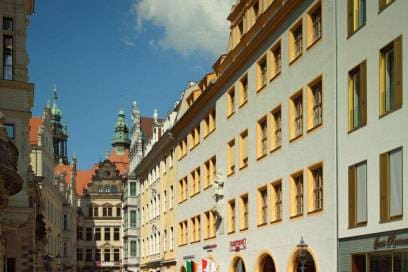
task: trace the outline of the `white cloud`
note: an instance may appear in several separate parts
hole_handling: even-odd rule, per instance
[[[136,30],[141,31],[146,22],[158,27],[163,27],[164,31],[164,36],[150,42],[151,45],[165,49],[172,48],[183,55],[188,55],[199,52],[215,55],[222,53],[227,49],[227,45],[229,34],[229,23],[226,18],[228,15],[235,0],[137,0],[132,6],[136,16]]]
[[[127,39],[124,39],[123,42],[126,46],[130,47],[134,47],[135,45],[136,44],[132,41]]]

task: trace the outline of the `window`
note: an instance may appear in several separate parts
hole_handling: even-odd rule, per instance
[[[132,257],[136,257],[137,255],[137,242],[135,240],[131,240],[130,243],[130,256]]]
[[[357,255],[352,255],[352,272],[365,272],[367,271],[366,256],[367,255],[361,254]]]
[[[92,241],[92,228],[86,228],[86,240],[88,241]]]
[[[77,248],[77,260],[78,262],[82,262],[83,260],[83,249],[81,248]]]
[[[301,56],[303,51],[303,39],[302,26],[302,22],[300,21],[290,30],[289,35],[289,61],[290,63],[294,62],[297,58]]]
[[[117,227],[115,227],[114,230],[114,239],[115,241],[119,241],[120,239],[120,229]]]
[[[170,241],[170,247],[169,245],[170,251],[173,251],[174,247],[174,231],[172,226],[170,229],[169,239]]]
[[[114,249],[114,254],[113,252],[114,258],[114,262],[119,262],[120,260],[120,250],[118,249]]]
[[[216,172],[216,157],[214,156],[209,160],[204,163],[204,189],[207,188],[213,184]]]
[[[200,168],[198,167],[190,173],[190,196],[193,196],[199,193],[200,191]]]
[[[380,217],[381,221],[387,221],[402,218],[403,210],[403,154],[402,147],[394,150],[384,153],[380,155]]]
[[[13,80],[13,76],[14,58],[14,41],[13,36],[5,35],[3,38],[3,79],[6,80]]]
[[[86,257],[85,255],[86,259],[86,262],[92,262],[92,249],[86,249]]]
[[[281,180],[277,181],[276,181],[271,184],[271,222],[276,222],[281,220],[282,218],[282,184]]]
[[[307,17],[307,30],[308,38],[307,36],[308,42],[307,40],[308,47],[310,47],[319,40],[321,39],[322,33],[322,21],[321,4],[320,2],[317,4],[308,12]]]
[[[290,108],[289,112],[290,122],[289,129],[290,127],[290,140],[293,140],[303,135],[303,100],[302,91],[300,91],[294,95],[290,98],[290,102],[289,104]]]
[[[259,226],[266,224],[268,219],[268,196],[267,187],[265,186],[259,189],[258,188],[257,201],[257,213],[258,217],[257,224]]]
[[[234,114],[235,110],[235,92],[234,88],[231,88],[227,93],[227,117],[229,117]]]
[[[214,212],[212,211],[208,211],[204,213],[204,239],[215,238],[216,236],[216,216]]]
[[[281,46],[281,42],[279,41],[272,47],[271,52],[271,61],[270,78],[272,79],[276,77],[281,72],[282,60]]]
[[[9,17],[3,17],[3,30],[7,32],[13,32],[14,27],[14,23],[13,18]]]
[[[6,129],[7,134],[8,138],[13,139],[15,139],[15,126],[14,124],[6,123],[5,122],[4,126]]]
[[[321,162],[320,164],[310,167],[308,173],[308,208],[309,212],[313,212],[318,211],[323,209],[323,168]]]
[[[192,149],[200,143],[200,125],[199,125],[196,127],[190,132],[189,139],[190,150]]]
[[[248,200],[248,194],[246,194],[240,197],[240,230],[244,230],[248,229],[249,223],[249,219]]]
[[[95,230],[95,241],[100,241],[101,239],[101,229],[100,227],[96,227]]]
[[[318,78],[308,85],[307,92],[308,105],[307,106],[307,124],[308,130],[310,130],[319,126],[322,124],[322,83],[321,77]]]
[[[348,36],[350,36],[360,29],[360,28],[364,26],[366,22],[366,0],[348,0]]]
[[[187,243],[187,220],[183,221],[184,222],[179,223],[179,246],[186,245]]]
[[[105,241],[109,241],[110,239],[110,235],[111,231],[109,227],[105,227],[104,230],[104,239]]]
[[[130,182],[130,196],[135,197],[136,195],[136,182]]]
[[[303,215],[304,203],[304,197],[303,192],[304,194],[303,179],[303,173],[301,172],[295,174],[291,176],[290,191],[291,203],[290,207],[291,213],[291,217],[294,217]]]
[[[110,254],[110,249],[104,249],[104,261],[106,262],[110,262],[111,257]]]
[[[248,99],[248,77],[246,73],[240,80],[240,94],[239,105],[240,107],[247,103]]]
[[[186,157],[187,151],[187,138],[185,138],[181,140],[178,146],[179,152],[179,154],[178,159],[181,160],[185,155]]]
[[[81,227],[77,227],[77,238],[78,240],[82,240],[83,238],[83,228]]]
[[[116,207],[116,216],[119,217],[121,216],[121,207]]]
[[[257,158],[259,159],[263,157],[267,154],[268,146],[268,138],[267,117],[265,116],[258,121],[257,126]]]
[[[228,202],[228,233],[232,233],[235,232],[236,213],[235,204],[235,200],[232,200]]]
[[[169,208],[171,209],[173,208],[174,198],[174,193],[173,186],[170,186],[170,195],[169,204]]]
[[[268,73],[267,60],[266,56],[264,56],[258,61],[257,66],[257,91],[259,91],[265,86],[266,86],[268,78]]]
[[[401,108],[402,104],[402,39],[403,38],[399,37],[383,48],[380,52],[380,114],[382,115],[395,110]]]
[[[392,3],[395,1],[393,0],[379,0],[379,10],[381,11],[385,9],[387,7]]]
[[[68,228],[68,218],[66,214],[64,214],[63,217],[63,230],[67,230]]]
[[[200,215],[191,218],[190,223],[190,235],[191,239],[190,239],[192,243],[200,241],[201,237],[201,233],[200,227],[201,229],[201,224]]]
[[[364,61],[349,72],[349,84],[348,99],[349,121],[349,131],[365,126],[367,119],[366,85],[366,61]]]
[[[179,181],[179,204],[187,199],[187,177],[185,177],[180,180]]]
[[[270,121],[271,119],[270,126],[270,139],[271,137],[270,143],[271,147],[271,151],[275,150],[281,147],[282,141],[282,129],[281,110],[281,106],[279,106],[273,110],[270,115],[271,116]]]
[[[163,195],[163,211],[166,212],[167,208],[167,192],[168,191],[164,190]]]
[[[235,140],[232,140],[228,143],[227,148],[227,175],[232,175],[235,171]]]
[[[211,111],[204,120],[204,137],[208,136],[209,134],[215,130],[216,126],[216,113],[215,109]]]
[[[101,249],[95,249],[95,261],[101,261]]]
[[[240,150],[239,154],[240,168],[241,169],[247,166],[248,164],[248,130],[246,130],[240,134]]]
[[[94,208],[93,206],[93,217],[98,217],[99,215],[99,207],[95,206]]]
[[[367,223],[367,162],[366,161],[350,166],[348,170],[348,192],[349,214],[349,227],[354,227],[365,226]]]

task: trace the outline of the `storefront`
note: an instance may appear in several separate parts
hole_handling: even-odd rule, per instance
[[[348,238],[344,239],[340,239],[339,246],[339,258],[340,272],[401,272],[408,271],[408,229],[403,230],[370,235]]]

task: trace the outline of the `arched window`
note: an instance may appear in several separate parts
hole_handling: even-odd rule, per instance
[[[275,272],[275,265],[273,260],[271,256],[267,254],[261,258],[260,263],[260,268],[259,272]]]
[[[245,264],[244,263],[242,259],[241,258],[237,258],[234,263],[233,270],[233,272],[246,272]]]
[[[184,266],[182,266],[180,270],[180,272],[186,272],[186,270]]]
[[[306,250],[303,254],[299,253],[296,259],[296,262],[294,268],[294,272],[316,272],[316,268],[314,260],[311,254],[307,251]]]

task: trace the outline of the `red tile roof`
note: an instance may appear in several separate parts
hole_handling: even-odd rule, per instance
[[[92,177],[95,171],[96,167],[96,165],[90,170],[79,170],[77,173],[76,187],[76,191],[79,196],[83,196],[84,192],[84,189],[86,189],[88,185],[88,184],[92,182]]]
[[[140,122],[141,130],[147,138],[147,140],[150,140],[152,138],[153,134],[153,125],[154,119],[150,117],[141,117]]]
[[[64,165],[63,163],[59,163],[55,168],[55,173],[56,175],[60,175],[64,173],[65,173],[66,177],[66,184],[70,184],[71,181],[72,169],[71,165]]]
[[[118,171],[119,169],[120,174],[127,174],[129,167],[129,151],[130,150],[126,149],[123,155],[117,154],[114,149],[113,149],[108,159],[115,164],[115,165]]]
[[[30,144],[34,145],[38,145],[38,138],[39,130],[42,124],[42,118],[40,117],[32,117],[29,122],[29,136]]]

